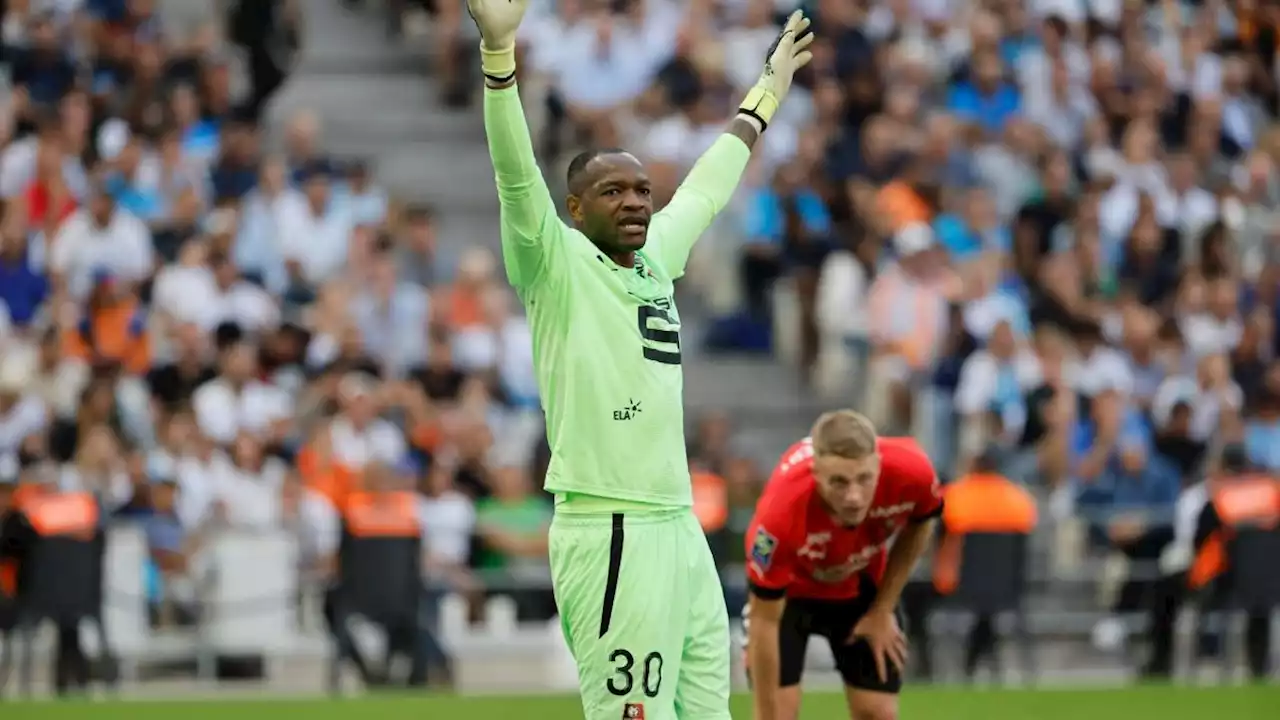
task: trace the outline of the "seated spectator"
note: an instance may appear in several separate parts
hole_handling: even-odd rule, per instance
[[[118,208],[113,198],[103,186],[93,188],[87,205],[74,213],[60,226],[50,252],[49,263],[55,290],[68,292],[73,299],[85,300],[101,280],[108,278],[120,283],[126,292],[131,291],[153,272],[153,251],[151,234],[143,222],[123,208]]]
[[[1090,523],[1096,538],[1107,546],[1123,554],[1130,562],[1130,574],[1112,610],[1113,616],[1101,622],[1094,630],[1094,643],[1101,648],[1116,649],[1125,641],[1125,626],[1120,616],[1139,610],[1144,596],[1152,585],[1154,564],[1173,538],[1174,509],[1182,484],[1177,468],[1167,460],[1151,453],[1145,439],[1140,436],[1125,436],[1119,440],[1116,455],[1097,478],[1086,482],[1078,498],[1078,506]]]
[[[177,510],[177,503],[180,492],[177,480],[169,473],[157,475],[150,485],[148,494],[152,512],[144,522],[147,544],[151,563],[148,568],[148,607],[151,624],[156,627],[191,626],[197,621],[199,611],[195,589],[193,585],[198,536],[194,528],[184,523]]]
[[[280,441],[286,432],[291,410],[289,397],[279,388],[257,379],[258,364],[256,349],[246,337],[233,338],[220,353],[219,369],[216,377],[200,386],[193,396],[193,406],[197,423],[201,432],[219,445],[230,446],[240,432],[247,431],[271,443]],[[241,331],[236,327],[230,335],[239,335]]]
[[[118,366],[132,374],[144,374],[151,364],[151,346],[146,309],[139,303],[135,295],[106,268],[93,271],[92,285],[83,316],[74,328],[65,333],[66,355],[92,366]]]
[[[554,603],[545,585],[549,572],[546,544],[552,509],[545,499],[535,494],[525,470],[515,467],[496,468],[490,476],[493,495],[478,501],[476,507],[476,530],[480,543],[480,551],[475,561],[486,586],[495,594],[510,594],[516,601],[518,617],[523,620],[545,619],[554,613]]]
[[[261,441],[249,432],[241,431],[235,438],[228,452],[215,455],[207,477],[213,492],[214,513],[225,527],[247,530],[268,530],[280,527],[284,518],[281,506],[287,469],[279,459],[265,455]]]

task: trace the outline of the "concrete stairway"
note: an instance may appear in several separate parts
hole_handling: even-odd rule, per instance
[[[306,42],[299,66],[269,111],[272,128],[278,129],[292,113],[307,107],[322,118],[325,144],[335,155],[364,157],[372,163],[381,182],[396,196],[406,200],[429,202],[441,210],[444,255],[453,256],[462,245],[476,243],[497,247],[496,200],[493,189],[492,170],[484,145],[482,123],[478,109],[459,111],[440,106],[438,85],[429,75],[429,48],[411,49],[399,41],[388,40],[378,10],[347,10],[335,0],[316,0],[306,5]]]

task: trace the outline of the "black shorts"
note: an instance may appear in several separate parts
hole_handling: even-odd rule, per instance
[[[861,639],[849,644],[848,639],[854,627],[869,609],[875,596],[874,587],[865,586],[856,598],[845,600],[822,600],[799,598],[787,598],[780,624],[779,651],[780,687],[788,687],[800,684],[803,672],[808,643],[810,636],[820,636],[826,639],[832,650],[836,667],[847,687],[897,694],[902,686],[901,674],[886,658],[886,679],[882,681],[878,675],[874,655],[867,641]],[[899,625],[904,622],[899,612]]]

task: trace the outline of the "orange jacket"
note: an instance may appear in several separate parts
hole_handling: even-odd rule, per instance
[[[422,534],[418,513],[417,495],[409,491],[370,493],[361,491],[348,494],[342,514],[345,529],[352,537],[413,537]]]
[[[1219,522],[1198,549],[1187,576],[1188,584],[1193,590],[1202,588],[1221,575],[1228,568],[1227,544],[1234,529],[1243,525],[1272,528],[1280,523],[1280,480],[1266,476],[1250,476],[1225,482],[1211,494],[1210,501]]]
[[[68,356],[78,358],[90,363],[99,360],[117,361],[131,374],[143,374],[150,368],[151,350],[147,327],[147,316],[145,310],[132,301],[127,300],[116,304],[92,310],[76,327],[64,332],[64,349]]]
[[[944,595],[954,592],[960,581],[963,536],[970,533],[1030,533],[1037,523],[1038,515],[1035,500],[1025,488],[999,475],[972,474],[944,487],[944,506],[942,518],[943,538],[935,556],[933,567],[933,579],[936,590]]]
[[[335,508],[344,508],[349,494],[359,489],[361,484],[359,473],[329,458],[324,457],[313,446],[307,445],[300,450],[296,459],[297,468],[305,486],[328,498]]]
[[[705,471],[696,471],[691,474],[693,503],[693,510],[704,532],[709,534],[721,530],[727,522],[729,513],[726,481],[717,474]]]

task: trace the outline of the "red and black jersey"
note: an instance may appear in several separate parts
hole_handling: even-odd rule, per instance
[[[882,464],[875,496],[864,522],[851,527],[838,524],[817,492],[813,471],[813,448],[808,438],[792,446],[783,456],[769,480],[746,535],[747,577],[754,593],[763,596],[841,600],[856,597],[864,577],[877,587],[885,570],[887,545],[905,523],[924,521],[941,515],[943,499],[941,489],[931,462],[916,442],[908,438],[880,438],[877,442]]]

